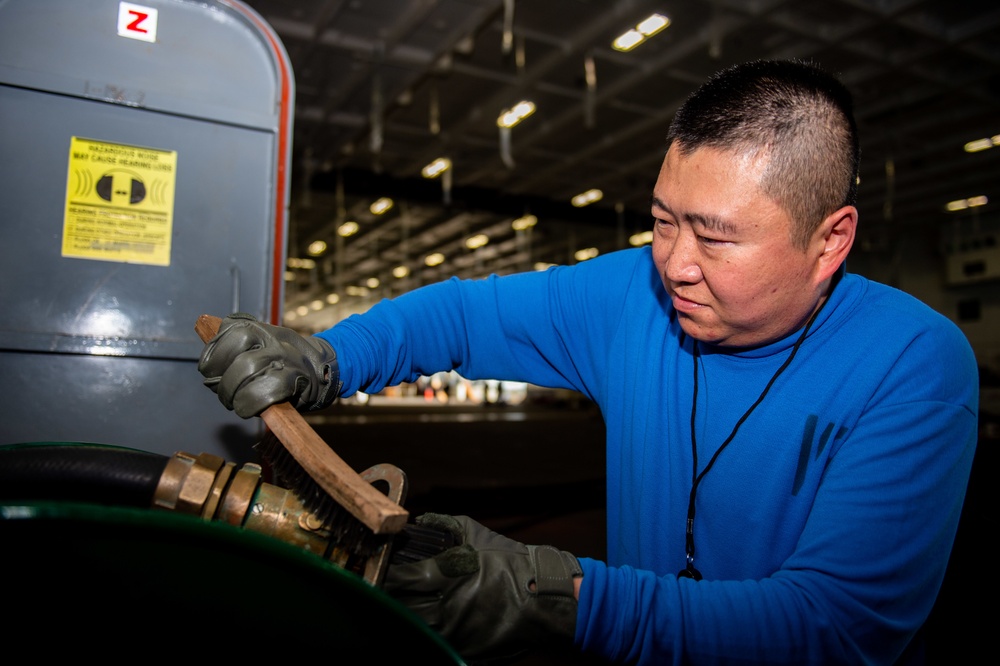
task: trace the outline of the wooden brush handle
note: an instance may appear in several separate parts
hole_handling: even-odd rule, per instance
[[[408,512],[366,481],[337,455],[316,433],[297,410],[288,402],[270,405],[260,415],[267,426],[287,450],[310,476],[337,502],[376,534],[394,534],[400,531],[407,522]],[[195,329],[202,341],[206,343],[216,336],[222,320],[218,317],[205,314],[198,318]]]

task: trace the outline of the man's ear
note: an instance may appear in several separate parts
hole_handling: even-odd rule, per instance
[[[820,252],[817,258],[817,267],[819,280],[825,280],[831,277],[846,259],[854,243],[858,218],[858,212],[855,206],[843,206],[825,218],[817,230],[814,239],[818,246]]]

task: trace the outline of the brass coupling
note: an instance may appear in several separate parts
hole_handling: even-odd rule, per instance
[[[270,536],[319,556],[342,568],[358,575],[374,586],[380,586],[387,566],[391,542],[390,536],[372,553],[364,556],[350,552],[333,541],[330,533],[317,516],[308,510],[293,491],[262,481],[262,466],[248,462],[236,471],[236,465],[212,454],[202,453],[196,456],[185,452],[178,452],[168,460],[154,493],[153,508],[195,516],[207,521],[216,521]],[[400,469],[392,465],[382,464],[371,467],[360,475],[367,481],[380,487],[392,501],[401,505],[406,493],[406,477]]]

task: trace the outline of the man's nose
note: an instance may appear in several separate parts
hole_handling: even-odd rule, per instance
[[[681,230],[674,238],[667,259],[665,270],[666,277],[672,282],[679,283],[695,283],[703,279],[699,261],[700,257],[696,239],[694,233],[689,230]]]

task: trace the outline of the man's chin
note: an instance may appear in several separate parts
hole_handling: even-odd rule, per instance
[[[700,342],[708,344],[719,345],[724,344],[725,337],[719,334],[718,330],[695,320],[692,316],[684,313],[678,313],[678,320],[682,329],[686,335]]]

